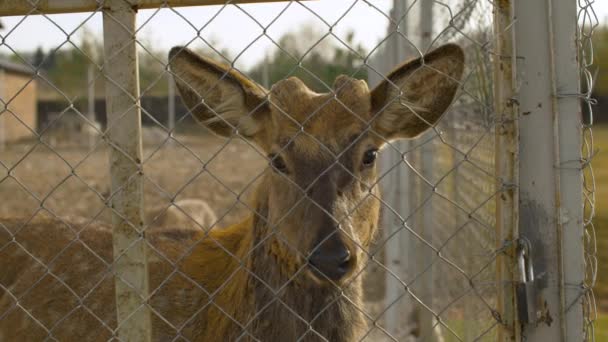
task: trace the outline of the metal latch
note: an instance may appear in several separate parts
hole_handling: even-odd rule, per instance
[[[534,324],[537,320],[537,301],[533,264],[531,258],[531,245],[528,239],[523,238],[519,240],[519,245],[517,249],[517,253],[518,269],[520,273],[520,277],[521,281],[516,285],[516,295],[519,318],[520,322],[526,324]]]

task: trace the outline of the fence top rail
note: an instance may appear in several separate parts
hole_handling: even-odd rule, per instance
[[[0,2],[0,16],[12,16],[34,14],[55,14],[66,13],[89,12],[104,8],[109,6],[110,1],[104,0],[4,0]],[[134,8],[141,9],[146,9],[164,7],[199,6],[208,5],[218,5],[225,4],[227,0],[123,0],[131,3]],[[286,0],[239,0],[234,3],[242,4],[251,3],[280,2]]]

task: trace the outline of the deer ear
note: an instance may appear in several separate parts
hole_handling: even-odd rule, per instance
[[[236,132],[248,138],[256,138],[264,126],[263,120],[268,110],[268,106],[265,100],[267,91],[261,86],[245,77],[233,68],[218,63],[210,59],[198,55],[183,47],[173,47],[169,54],[169,65],[183,102],[197,120],[217,134],[224,136],[228,136]]]
[[[450,44],[441,47],[422,57],[401,65],[389,74],[372,92],[372,113],[374,117],[374,130],[387,140],[416,137],[428,129],[434,126],[451,103],[457,91],[464,67],[464,54],[461,48],[456,45]]]

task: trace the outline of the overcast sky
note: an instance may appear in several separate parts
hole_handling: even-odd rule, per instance
[[[370,51],[384,35],[388,22],[384,14],[389,12],[393,0],[373,0],[374,8],[362,1],[348,0],[321,1],[263,4],[232,6],[214,6],[153,10],[141,10],[138,16],[138,24],[141,28],[138,36],[143,43],[156,49],[166,50],[175,45],[187,43],[197,35],[196,30],[204,27],[201,36],[217,44],[219,48],[227,48],[233,56],[243,52],[238,61],[243,65],[250,66],[261,58],[266,50],[274,45],[268,37],[257,38],[264,32],[262,26],[268,26],[267,35],[276,41],[284,32],[296,29],[307,22],[327,33],[328,28],[322,19],[331,25],[338,22],[334,30],[337,36],[344,38],[349,30],[355,31],[355,42],[363,45]],[[17,51],[30,51],[41,45],[46,50],[53,49],[66,41],[66,35],[62,30],[73,35],[71,39],[79,43],[85,30],[99,39],[102,33],[102,19],[99,13],[93,15],[89,13],[23,17],[3,17],[2,21],[5,27],[0,34],[6,37],[6,44]],[[606,22],[608,15],[608,0],[596,1],[594,8],[601,22]],[[455,0],[442,1],[455,8],[463,2]],[[0,53],[9,53],[7,46],[0,46]],[[200,40],[195,44],[202,45]]]

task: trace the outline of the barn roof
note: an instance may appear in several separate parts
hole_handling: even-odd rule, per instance
[[[9,61],[4,59],[0,59],[0,68],[1,70],[5,70],[9,72],[17,73],[21,74],[30,75],[34,74],[34,72],[31,68],[24,64],[21,64]]]

